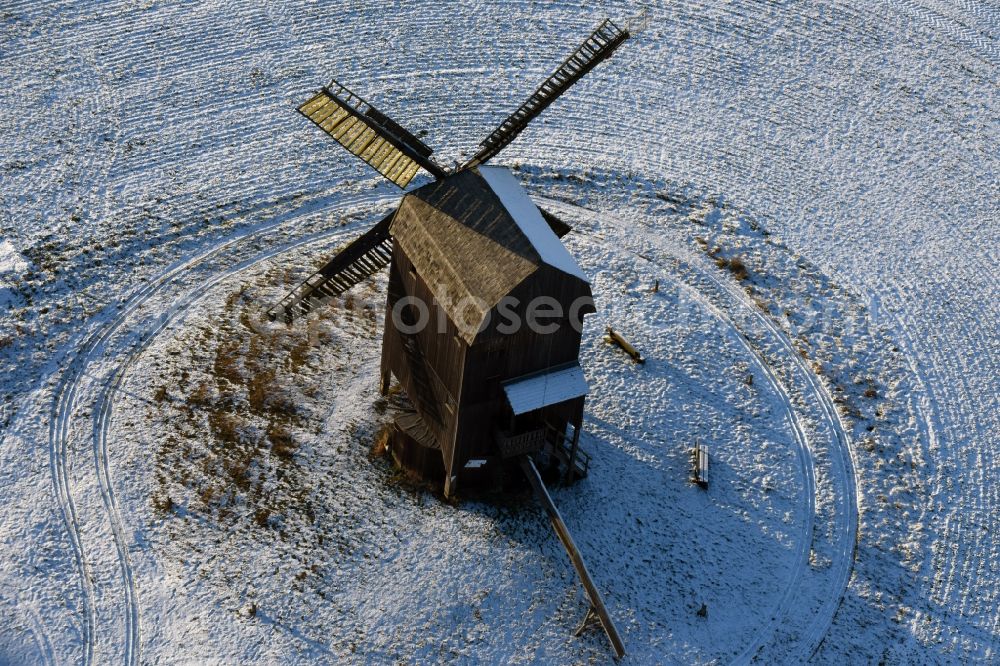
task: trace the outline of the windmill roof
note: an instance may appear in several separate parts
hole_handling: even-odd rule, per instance
[[[471,345],[489,311],[540,267],[549,266],[587,284],[585,275],[509,171],[500,167],[482,167],[476,170],[465,170],[419,188],[405,196],[391,225],[391,233],[467,342]]]
[[[480,175],[490,186],[521,231],[538,253],[543,262],[584,281],[588,281],[576,261],[543,218],[538,208],[529,198],[523,189],[508,169],[500,167],[479,167]]]

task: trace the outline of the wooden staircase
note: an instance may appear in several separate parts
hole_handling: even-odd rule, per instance
[[[409,396],[414,405],[418,407],[418,412],[423,418],[428,418],[439,426],[442,424],[442,418],[438,406],[437,395],[434,390],[428,370],[428,366],[416,335],[399,331],[402,341],[402,346],[407,359],[407,365],[416,395]]]
[[[389,234],[389,229],[394,213],[390,213],[381,221],[338,253],[333,259],[290,292],[266,313],[271,321],[280,320],[288,324],[295,318],[306,314],[319,304],[340,295],[383,268],[392,260],[392,238]]]
[[[481,149],[463,168],[473,167],[485,162],[511,143],[528,124],[573,84],[598,64],[610,56],[629,36],[628,30],[617,27],[610,19],[606,19],[556,70],[527,100],[481,143]]]

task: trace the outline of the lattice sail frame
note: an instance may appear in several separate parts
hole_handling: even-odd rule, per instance
[[[484,163],[505,148],[526,128],[528,124],[576,82],[601,62],[611,56],[618,47],[631,36],[628,28],[620,28],[609,19],[605,19],[559,66],[516,111],[507,118],[480,144],[481,148],[462,168],[471,168]]]
[[[287,324],[297,317],[305,315],[318,305],[347,291],[360,282],[381,270],[391,262],[393,243],[389,229],[394,213],[390,213],[378,223],[338,252],[330,261],[291,291],[266,312],[271,321],[279,320]]]
[[[450,174],[430,158],[433,150],[397,123],[343,85],[334,80],[298,107],[298,111],[349,151],[403,190],[422,168],[439,180]],[[452,171],[456,172],[481,165],[497,154],[520,134],[532,120],[595,66],[607,58],[637,29],[630,24],[624,30],[606,18],[535,91],[528,99],[480,144],[480,149],[472,159]],[[289,293],[268,311],[269,319],[290,322],[296,317],[308,313],[317,303],[345,292],[362,280],[380,270],[391,261],[392,241],[388,228],[392,218],[392,214],[346,247],[322,268]],[[547,211],[540,209],[544,219],[560,239],[571,230],[569,226]]]
[[[333,81],[299,107],[299,111],[347,150],[358,157],[403,190],[422,168],[440,179],[446,173],[429,158],[433,151],[420,140],[363,99],[338,82]]]

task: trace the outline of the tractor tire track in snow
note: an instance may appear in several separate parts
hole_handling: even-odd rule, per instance
[[[690,276],[669,265],[666,261],[652,258],[639,252],[631,252],[637,261],[651,263],[666,273],[662,284],[673,284],[701,306],[724,327],[733,331],[738,342],[780,402],[796,445],[796,456],[804,482],[801,501],[804,519],[798,529],[793,570],[786,577],[786,584],[777,604],[768,615],[763,627],[755,633],[755,639],[732,663],[747,662],[773,638],[779,622],[785,619],[793,600],[799,591],[799,584],[808,564],[811,540],[814,529],[816,507],[815,500],[817,493],[815,463],[802,418],[795,408],[788,392],[761,351],[752,344],[746,332],[728,315],[722,306],[706,296],[690,283]],[[545,203],[550,211],[566,204],[551,200]],[[603,428],[600,423],[588,420],[589,428]],[[589,235],[592,240],[603,242],[603,240]],[[682,263],[677,257],[671,257],[675,262]]]
[[[5,623],[10,627],[21,629],[18,616],[26,620],[29,626],[27,628],[37,651],[36,656],[40,657],[43,663],[52,666],[58,666],[59,662],[56,658],[52,644],[46,627],[46,623],[33,603],[18,598],[16,594],[10,594],[0,591],[0,605],[7,607],[4,612]],[[5,653],[1,655],[6,659],[11,660],[11,655]],[[4,585],[6,588],[10,584],[5,580]],[[14,663],[13,660],[4,663]]]
[[[993,65],[1000,64],[1000,43],[991,31],[996,29],[995,21],[997,17],[984,17],[985,12],[980,6],[970,7],[968,2],[964,3],[963,12],[968,16],[970,8],[982,25],[971,26],[957,18],[954,11],[949,11],[948,6],[938,2],[929,2],[917,0],[900,0],[898,4],[903,8],[898,10],[922,22],[937,38],[944,34],[958,43],[965,45],[978,52]]]
[[[843,485],[838,496],[842,502],[835,527],[839,534],[838,549],[832,565],[835,572],[834,594],[826,596],[822,608],[800,642],[802,648],[791,655],[794,660],[805,661],[813,654],[825,636],[847,588],[854,557],[858,527],[858,508],[857,481],[851,439],[846,427],[836,409],[832,396],[794,347],[786,334],[750,300],[748,296],[730,283],[725,283],[716,276],[704,271],[705,276],[737,298],[744,309],[759,321],[784,348],[786,358],[790,359],[798,371],[798,375],[808,383],[811,395],[817,398],[824,414],[826,423],[835,435],[835,449],[831,457],[836,472],[835,479]],[[793,611],[790,604],[785,612]]]
[[[67,531],[73,544],[82,583],[85,609],[84,664],[92,664],[95,639],[95,619],[93,578],[82,546],[80,524],[70,488],[68,456],[70,423],[77,409],[77,393],[90,365],[94,361],[95,353],[140,306],[152,297],[155,292],[175,276],[203,261],[237,241],[229,241],[168,269],[164,274],[141,287],[127,302],[118,315],[106,325],[90,335],[61,377],[53,405],[50,434],[50,457],[54,483],[63,513]],[[133,577],[124,540],[120,516],[110,490],[110,476],[106,475],[108,463],[105,450],[95,447],[95,466],[100,482],[102,498],[112,524],[123,584],[124,598],[126,607],[125,652],[128,663],[136,663],[139,655],[138,643],[138,618]]]
[[[642,235],[667,257],[658,258],[634,249],[637,259],[651,262],[670,273],[672,280],[720,321],[740,334],[738,338],[783,404],[798,447],[797,453],[805,480],[807,518],[800,527],[794,570],[787,576],[787,585],[777,605],[754,640],[734,659],[734,663],[786,661],[805,661],[815,652],[827,633],[847,587],[853,563],[858,527],[857,485],[851,439],[830,394],[792,344],[787,335],[739,288],[716,275],[714,266],[704,266],[705,260],[677,243],[665,241],[663,236],[652,237],[643,228]],[[813,545],[817,487],[815,467],[818,456],[805,433],[806,426],[794,405],[788,389],[774,371],[776,361],[780,368],[790,365],[794,374],[783,381],[793,381],[818,406],[831,448],[829,477],[834,484],[838,504],[833,519],[835,551],[829,568],[833,573],[817,608],[804,612],[801,599],[809,593],[800,586],[808,568]],[[560,200],[538,197],[548,209],[566,213],[568,218],[613,219],[613,224],[600,227],[602,233],[612,229],[635,229],[631,222],[605,212],[598,213]],[[752,332],[739,325],[729,313],[733,305],[762,327],[770,343],[753,340]],[[620,238],[622,248],[635,247],[635,239]],[[774,359],[773,345],[777,345],[780,358]],[[805,628],[795,624],[806,620]],[[786,625],[798,627],[790,631]]]
[[[83,603],[83,663],[88,665],[94,662],[97,620],[94,577],[83,544],[81,523],[73,496],[69,459],[71,439],[70,430],[72,420],[83,402],[78,395],[91,365],[109,351],[110,342],[128,320],[165,287],[181,276],[227,251],[282,231],[283,227],[296,224],[296,216],[318,208],[322,202],[305,206],[295,212],[281,216],[255,229],[217,244],[188,259],[178,263],[137,290],[114,318],[90,334],[78,348],[78,352],[60,378],[53,402],[49,436],[50,473],[66,531],[71,543],[81,584]],[[125,529],[115,493],[109,456],[107,435],[112,413],[112,396],[124,379],[125,371],[169,320],[193,301],[193,297],[183,304],[174,306],[158,317],[152,330],[141,333],[140,342],[108,376],[93,404],[92,431],[93,462],[106,517],[110,525],[117,554],[124,609],[124,653],[126,664],[140,664],[141,637],[139,605]],[[279,245],[247,262],[239,262],[215,278],[201,284],[196,293],[200,295],[224,278],[284,251],[352,230],[354,226],[336,227],[288,244]],[[368,199],[346,202],[364,209],[377,204]]]
[[[781,346],[781,360],[792,365],[798,380],[822,409],[824,424],[835,436],[829,441],[835,448],[830,457],[833,464],[832,482],[843,485],[836,490],[840,502],[833,526],[837,533],[836,553],[830,568],[835,572],[830,594],[822,595],[822,605],[804,631],[790,632],[782,626],[802,619],[800,590],[790,586],[769,626],[773,633],[750,645],[735,661],[739,663],[760,659],[765,663],[776,661],[806,661],[823,640],[846,590],[853,562],[858,524],[857,488],[850,437],[836,409],[829,391],[822,385],[783,331],[740,289],[734,284],[719,278],[703,259],[689,255],[679,260],[695,279],[709,281],[717,289],[725,293],[747,314],[765,329],[769,338]],[[814,538],[810,520],[810,533],[805,535],[804,555],[797,563],[794,584],[798,583],[808,566]],[[783,631],[797,648],[781,653],[773,650],[785,649],[786,642],[775,640],[778,631]],[[770,380],[781,386],[766,358],[762,356]],[[807,454],[814,465],[817,452],[810,447]],[[762,355],[761,349],[753,349],[747,339],[748,346],[757,355]],[[782,386],[783,399],[789,400],[787,390]],[[770,645],[773,653],[764,658],[765,651]],[[816,491],[815,481],[811,490]],[[809,507],[815,508],[814,500]]]
[[[324,241],[352,230],[353,226],[332,228],[279,245],[243,261],[231,263],[207,276],[164,309],[144,316],[137,326],[126,326],[129,319],[160,292],[175,285],[184,273],[189,273],[210,260],[276,233],[279,224],[275,223],[245,235],[225,241],[174,267],[142,288],[113,320],[89,338],[67,377],[60,408],[54,420],[60,427],[52,444],[65,447],[70,418],[77,404],[77,386],[87,374],[87,367],[96,362],[97,352],[110,353],[114,345],[112,338],[124,337],[128,346],[114,361],[93,401],[92,436],[93,458],[106,511],[111,524],[118,556],[125,601],[125,651],[127,663],[138,663],[141,640],[138,602],[124,525],[115,493],[109,458],[109,445],[115,395],[127,379],[129,370],[159,334],[215,286],[258,263],[295,248]],[[738,337],[782,404],[798,448],[796,453],[804,478],[804,510],[806,518],[800,527],[795,557],[796,564],[787,586],[769,620],[742,657],[751,657],[774,640],[779,623],[788,619],[800,592],[799,585],[807,569],[814,525],[816,488],[814,458],[803,423],[786,388],[769,365],[766,356],[752,346],[745,335],[717,303],[701,292],[696,280],[690,274],[679,276],[684,289],[715,316],[740,333]],[[819,627],[804,637],[800,653],[808,655],[822,638],[823,626],[821,622]],[[755,311],[736,290],[727,294],[750,312]],[[93,645],[87,645],[87,654],[93,654]],[[663,269],[671,270],[666,264],[658,263]],[[693,267],[685,263],[684,268],[694,271]]]
[[[804,360],[787,336],[768,315],[764,314],[748,295],[731,281],[720,279],[713,267],[706,266],[705,258],[693,256],[688,250],[688,268],[724,291],[749,315],[765,328],[771,338],[781,346],[784,358],[791,362],[797,372],[798,378],[806,384],[812,397],[816,399],[822,411],[825,424],[833,433],[831,462],[835,473],[833,478],[843,486],[837,489],[841,505],[838,509],[835,527],[839,535],[836,543],[838,548],[831,568],[835,571],[834,594],[826,595],[822,607],[804,633],[798,634],[800,649],[789,655],[773,655],[770,660],[780,656],[782,660],[805,661],[815,652],[827,632],[847,588],[855,552],[858,529],[858,492],[853,447],[849,433],[837,410],[830,392]],[[765,644],[761,644],[754,650],[743,653],[747,657],[758,657]],[[789,597],[787,606],[783,609],[787,619],[795,610]],[[676,245],[671,244],[671,249],[676,251]]]

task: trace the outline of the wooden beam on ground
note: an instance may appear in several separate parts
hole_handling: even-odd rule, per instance
[[[537,498],[546,510],[553,528],[563,545],[590,599],[592,612],[596,613],[616,653],[616,659],[621,659],[625,654],[624,644],[587,569],[584,561],[558,510],[554,504],[531,458],[525,455],[520,460],[520,464]]]
[[[646,362],[640,353],[636,348],[610,326],[607,326],[607,333],[606,340],[618,346],[626,352],[636,362],[641,364]]]

